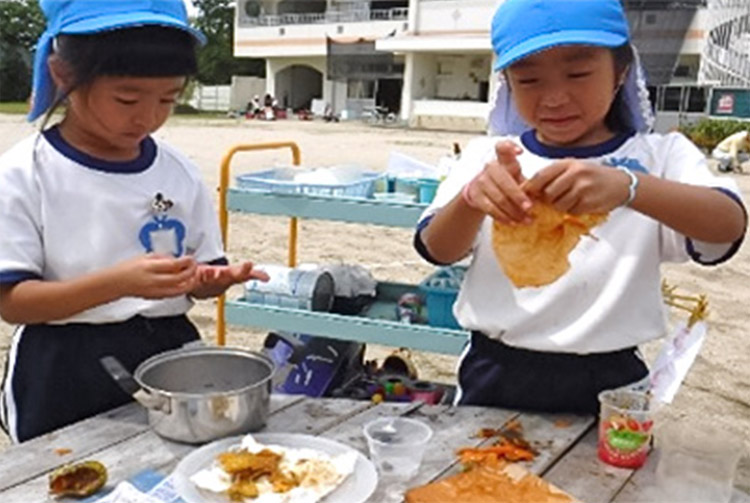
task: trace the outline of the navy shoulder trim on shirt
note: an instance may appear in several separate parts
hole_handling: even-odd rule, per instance
[[[6,285],[19,283],[23,281],[34,279],[41,279],[41,276],[35,273],[28,271],[17,270],[15,271],[0,271],[0,284]]]
[[[609,140],[597,145],[578,147],[559,147],[547,145],[540,142],[536,136],[535,130],[531,130],[524,132],[521,136],[521,141],[524,147],[531,152],[542,157],[554,159],[570,158],[578,158],[582,159],[599,157],[614,152],[626,142],[630,138],[635,135],[634,131],[623,132],[619,133]]]
[[[140,153],[137,158],[130,161],[108,161],[94,157],[80,150],[69,143],[60,134],[59,127],[56,125],[42,132],[44,137],[56,150],[69,159],[87,167],[95,170],[113,173],[128,174],[143,172],[152,165],[156,157],[157,151],[157,147],[155,142],[150,136],[145,138],[140,145]]]
[[[686,238],[686,249],[693,261],[702,265],[712,266],[720,264],[727,261],[736,254],[744,240],[746,232],[741,237],[730,246],[726,253],[717,259],[709,260],[704,260],[700,252],[695,249],[694,241],[690,238]],[[720,187],[714,187],[714,189],[726,195],[736,202],[741,208],[745,217],[745,227],[747,227],[748,219],[748,214],[747,210],[739,196],[730,190]]]
[[[421,233],[424,228],[426,228],[435,215],[429,215],[419,222],[418,222],[416,231],[414,235],[413,245],[418,254],[425,260],[431,264],[441,266],[450,265],[450,264],[437,261],[430,253],[421,237]]]

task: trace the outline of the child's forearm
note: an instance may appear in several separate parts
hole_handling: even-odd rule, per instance
[[[189,295],[197,299],[206,299],[220,296],[225,292],[227,288],[222,286],[210,284],[204,284],[197,287],[190,292]]]
[[[29,280],[9,286],[0,286],[0,317],[9,323],[20,324],[45,323],[67,318],[89,309],[117,299],[123,296],[119,291],[116,282],[110,281],[107,271],[103,271],[66,281],[53,281]]]
[[[712,188],[690,185],[646,175],[638,174],[640,181],[636,197],[630,206],[634,209],[659,221],[671,228],[690,238],[711,243],[728,243],[736,241],[744,234],[747,223],[745,215],[739,203],[720,191]]]
[[[468,206],[460,194],[456,198],[438,212],[421,232],[422,239],[430,255],[439,262],[447,264],[455,262],[465,257],[470,251],[477,234],[486,215]]]

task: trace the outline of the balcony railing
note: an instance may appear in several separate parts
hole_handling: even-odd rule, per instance
[[[408,8],[394,8],[390,9],[365,9],[350,11],[330,11],[323,13],[291,13],[276,15],[262,15],[257,17],[239,16],[239,27],[279,26],[285,25],[324,24],[344,23],[378,21],[400,21],[408,19]]]
[[[709,9],[716,24],[709,29],[709,33],[704,50],[700,73],[700,80],[718,82],[722,85],[733,85],[750,86],[750,58],[747,52],[743,38],[750,36],[750,3],[746,0],[712,0],[709,4]],[[735,17],[728,17],[721,15],[723,10]]]

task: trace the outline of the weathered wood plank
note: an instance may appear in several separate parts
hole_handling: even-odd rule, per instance
[[[101,462],[107,467],[109,475],[108,487],[114,487],[120,482],[127,479],[148,468],[167,473],[176,465],[178,461],[196,447],[185,444],[180,444],[164,440],[149,429],[136,436],[98,452],[92,458]],[[47,503],[51,500],[47,493],[48,483],[46,474],[23,483],[0,493],[0,500],[4,503]],[[73,501],[65,499],[61,501]]]
[[[632,472],[632,475],[625,480],[624,484],[620,490],[612,499],[612,503],[664,503],[665,497],[658,492],[656,477],[656,468],[658,465],[661,453],[657,448],[651,451],[645,465],[641,468]],[[737,487],[735,489],[731,499],[731,503],[750,502],[750,496]],[[599,463],[604,466],[608,466],[602,463]],[[735,483],[737,486],[737,479]]]
[[[612,500],[632,474],[632,470],[613,467],[600,461],[597,456],[597,429],[593,428],[568,451],[563,458],[544,474],[544,479],[582,501],[589,503],[605,503]]]
[[[643,503],[647,502],[656,503],[662,499],[655,492],[655,469],[661,454],[656,450],[652,450],[645,465],[637,470],[632,471],[631,475],[626,480],[619,492],[610,500],[614,503]],[[606,466],[603,462],[599,464]]]
[[[290,407],[306,399],[304,395],[273,394],[272,394],[270,401],[270,415],[272,416],[276,414],[282,410]]]
[[[264,431],[269,432],[285,432],[315,435],[334,427],[351,417],[352,417],[374,406],[371,402],[359,400],[341,399],[305,399],[286,408],[273,415]]]
[[[445,475],[458,466],[456,451],[462,447],[472,447],[480,445],[487,440],[475,436],[481,428],[499,428],[518,416],[518,412],[504,409],[464,406],[459,407],[445,406],[424,406],[409,417],[423,420],[433,428],[433,436],[429,444],[418,473],[411,482],[410,486],[418,486],[434,480]]]
[[[84,459],[101,450],[118,443],[123,442],[148,430],[147,411],[135,402],[124,406],[77,423],[18,445],[12,446],[0,455],[0,494],[5,489],[47,473],[59,465]],[[272,415],[303,400],[304,396],[278,395],[271,395],[270,410]],[[55,449],[71,449],[70,453],[62,456],[55,453]]]
[[[127,440],[142,433],[148,429],[146,412],[140,405],[131,404],[88,419],[17,445],[11,446],[0,455],[0,494],[5,489],[39,476],[64,463],[80,460],[110,445]],[[71,449],[70,453],[62,456],[56,453],[54,449]]]
[[[166,474],[173,469],[177,462],[196,447],[166,440],[159,437],[148,428],[146,410],[138,404],[131,404],[94,417],[22,444],[10,448],[0,456],[0,479],[7,484],[0,487],[0,502],[9,503],[18,495],[28,495],[17,501],[27,503],[37,498],[41,501],[46,501],[47,474],[61,464],[94,458],[104,463],[108,468],[113,485],[134,475],[147,468],[162,468]],[[271,395],[269,424],[277,414],[305,400],[305,396]],[[61,457],[53,453],[55,448],[73,448],[72,454]],[[149,452],[149,446],[153,446],[155,452]]]
[[[358,450],[366,456],[369,456],[368,448],[363,432],[363,426],[369,422],[380,417],[405,415],[422,406],[422,403],[391,403],[385,402],[380,404],[351,417],[344,422],[331,429],[322,432],[320,436],[334,440],[349,446]]]
[[[525,463],[525,467],[534,474],[543,475],[550,467],[567,453],[575,443],[589,431],[595,423],[595,418],[588,416],[581,416],[554,414],[544,414],[540,415],[524,413],[518,419],[523,428],[524,438],[529,441],[538,453],[532,462]]]
[[[500,427],[518,414],[512,411],[490,408],[471,407],[429,406],[425,405],[406,415],[424,422],[431,426],[434,434],[427,447],[417,475],[406,483],[405,487],[414,487],[427,483],[448,473],[457,465],[455,451],[461,447],[479,445],[483,440],[476,437],[476,432],[483,427]],[[369,501],[375,503],[384,501],[395,492],[401,493],[404,489],[388,480],[381,480],[375,493]]]

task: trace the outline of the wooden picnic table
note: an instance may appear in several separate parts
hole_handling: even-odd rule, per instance
[[[653,453],[644,468],[635,471],[608,466],[597,459],[595,418],[591,417],[521,413],[508,410],[482,407],[456,407],[440,405],[380,403],[342,399],[316,399],[299,396],[273,395],[271,403],[271,414],[265,432],[289,432],[320,436],[346,444],[366,454],[367,448],[362,432],[362,425],[377,417],[387,415],[405,415],[424,421],[432,426],[434,433],[417,476],[409,485],[417,486],[457,471],[455,449],[465,446],[476,446],[489,441],[474,436],[480,428],[497,428],[514,419],[520,422],[525,436],[539,451],[539,455],[525,467],[586,503],[641,503],[644,488],[653,482],[655,460],[659,452]],[[178,462],[197,447],[162,439],[149,428],[145,409],[134,403],[88,419],[24,443],[12,446],[0,454],[0,503],[31,503],[52,501],[47,494],[48,473],[63,463],[95,459],[107,466],[109,471],[108,488],[148,470],[167,476]],[[381,501],[384,489],[381,484],[369,502]],[[744,493],[736,491],[733,503],[750,501]]]

